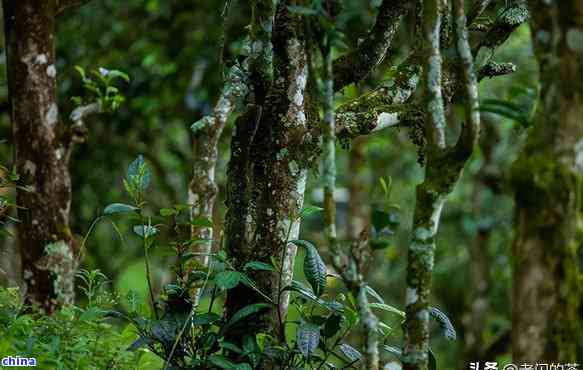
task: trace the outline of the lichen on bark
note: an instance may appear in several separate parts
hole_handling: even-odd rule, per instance
[[[60,277],[64,280],[56,285],[51,270],[40,268],[39,263],[46,255],[45,247],[54,243],[69,249],[68,255],[76,257],[73,237],[69,228],[69,214],[71,198],[71,179],[68,170],[68,147],[71,143],[60,135],[64,130],[60,121],[56,97],[56,73],[47,73],[47,68],[55,65],[55,34],[56,2],[52,0],[40,2],[32,0],[4,2],[5,33],[7,50],[8,84],[11,107],[11,117],[16,157],[16,169],[21,178],[17,192],[18,216],[18,239],[22,261],[27,273],[23,274],[28,302],[38,305],[50,314],[61,305],[72,301],[72,284],[73,274],[69,273]],[[68,270],[72,267],[62,266]]]
[[[546,361],[565,362],[576,362],[583,350],[583,329],[580,319],[583,302],[582,275],[577,256],[582,247],[577,231],[581,218],[581,187],[583,174],[578,161],[583,130],[580,119],[583,114],[583,86],[580,82],[583,66],[580,50],[571,48],[567,41],[569,29],[582,28],[583,5],[577,1],[548,2],[544,1],[530,1],[532,40],[539,65],[541,84],[540,103],[525,147],[512,167],[511,180],[515,193],[515,237],[513,245],[514,262],[513,279],[513,322],[512,335],[514,360],[524,362]]]

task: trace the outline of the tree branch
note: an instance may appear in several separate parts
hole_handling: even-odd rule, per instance
[[[384,0],[380,7],[375,24],[364,41],[359,46],[356,50],[335,60],[333,67],[334,71],[334,89],[337,91],[350,84],[358,82],[364,78],[378,65],[383,61],[395,35],[399,27],[401,19],[407,12],[410,6],[410,1],[406,0],[390,1],[392,0]]]
[[[480,118],[478,92],[477,81],[471,50],[468,39],[468,33],[464,8],[464,0],[454,0],[453,5],[453,9],[455,14],[456,34],[456,45],[463,72],[463,79],[465,90],[465,113],[466,119],[463,125],[461,134],[458,140],[457,146],[460,151],[465,154],[466,158],[470,156],[474,148],[477,144],[480,127]]]
[[[103,111],[101,104],[98,102],[95,102],[79,106],[73,110],[69,117],[73,124],[70,128],[70,135],[69,137],[72,142],[77,143],[84,142],[86,138],[87,134],[87,128],[84,122],[88,116],[100,113]]]
[[[472,50],[472,54],[477,57],[478,65],[486,65],[491,58],[496,48],[504,43],[516,29],[528,19],[529,15],[526,3],[521,0],[516,1],[512,1],[509,6],[500,13],[476,47]],[[484,55],[480,56],[479,52]]]
[[[481,15],[492,2],[492,0],[476,0],[473,5],[472,9],[468,12],[467,23],[468,25],[472,25],[477,18]]]
[[[478,74],[478,82],[485,78],[491,78],[505,75],[510,74],[515,72],[517,68],[513,63],[498,63],[494,61],[490,61],[480,68]]]

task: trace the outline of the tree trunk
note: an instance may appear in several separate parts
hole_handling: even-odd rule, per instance
[[[17,192],[19,244],[22,258],[23,276],[29,302],[38,305],[50,314],[61,304],[72,303],[74,298],[73,281],[75,266],[72,235],[69,226],[69,213],[71,198],[71,181],[67,166],[68,160],[68,151],[61,141],[63,132],[60,132],[58,107],[56,101],[55,38],[54,34],[57,5],[54,0],[21,0],[4,2],[5,29],[7,52],[8,81],[17,172],[20,176],[20,187]]]
[[[577,258],[581,245],[581,238],[577,239],[576,233],[581,217],[581,198],[583,167],[583,85],[583,44],[580,39],[583,32],[583,2],[572,0],[559,2],[531,1],[533,43],[540,69],[541,91],[539,108],[525,148],[512,167],[512,179],[516,200],[515,223],[513,290],[513,361],[517,363],[538,361],[573,362],[583,359],[581,314],[583,298],[580,269]]]
[[[290,282],[296,250],[288,240],[297,239],[299,232],[299,221],[298,216],[302,206],[308,168],[317,147],[317,136],[311,131],[318,126],[317,116],[309,110],[308,55],[303,30],[303,23],[297,15],[289,13],[286,5],[283,1],[278,7],[273,29],[273,77],[271,81],[265,67],[257,65],[253,74],[255,102],[236,122],[236,131],[232,141],[227,184],[226,246],[228,254],[238,268],[242,268],[246,262],[254,260],[270,263],[272,257],[280,264],[281,270],[276,273],[264,271],[251,274],[257,288],[279,306],[264,312],[247,325],[243,332],[232,331],[230,340],[238,342],[246,335],[253,335],[258,332],[275,332],[275,336],[282,335],[281,328],[287,309],[287,295],[278,292]],[[265,296],[246,286],[241,285],[228,291],[226,313],[229,318],[240,309],[250,304],[268,301]]]

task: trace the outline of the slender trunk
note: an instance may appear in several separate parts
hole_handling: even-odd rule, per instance
[[[581,269],[577,257],[582,245],[576,234],[581,221],[581,203],[583,168],[583,125],[580,120],[583,115],[583,63],[581,43],[577,39],[583,28],[583,4],[579,1],[563,1],[559,2],[531,1],[533,43],[540,69],[541,89],[540,106],[525,148],[512,167],[512,179],[516,200],[515,225],[513,287],[513,361],[534,363],[538,361],[577,362],[583,358],[581,317],[583,290],[581,286]]]
[[[221,135],[230,115],[246,96],[248,92],[246,72],[236,64],[230,69],[222,92],[211,116],[206,116],[192,126],[195,136],[193,141],[194,147],[193,175],[189,188],[189,202],[192,206],[191,211],[191,220],[204,219],[213,220],[213,211],[218,191],[218,187],[215,180],[215,173],[218,157],[218,146]],[[202,268],[207,268],[213,242],[213,228],[199,225],[193,225],[192,232],[193,239],[201,239],[207,242],[193,244],[192,251],[197,254],[196,260]],[[200,292],[196,289],[193,293],[194,303],[198,303]]]
[[[465,96],[466,120],[463,125],[461,134],[455,146],[447,147],[445,135],[445,117],[442,87],[442,62],[440,50],[441,16],[444,6],[443,0],[424,1],[423,11],[424,25],[424,45],[426,60],[424,68],[424,76],[426,107],[426,118],[425,129],[427,141],[427,162],[425,168],[425,178],[422,184],[417,186],[412,238],[408,253],[407,272],[405,339],[403,366],[404,370],[426,370],[428,366],[429,336],[429,297],[434,260],[435,243],[442,210],[448,195],[453,189],[463,170],[464,165],[471,154],[478,138],[479,124],[477,85],[470,48],[468,42],[463,0],[455,0],[453,4],[456,28],[456,46],[460,58]]]
[[[24,189],[17,190],[18,218],[22,221],[18,224],[20,252],[22,257],[23,275],[29,301],[38,305],[50,314],[60,305],[72,303],[74,298],[73,281],[75,266],[73,239],[69,226],[69,213],[71,198],[71,181],[68,169],[68,151],[59,128],[59,115],[56,99],[55,41],[54,29],[57,6],[55,1],[20,0],[4,2],[5,29],[7,52],[8,81],[14,142],[16,154],[16,167],[20,177],[20,184]]]

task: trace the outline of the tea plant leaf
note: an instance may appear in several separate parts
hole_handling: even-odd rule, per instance
[[[343,344],[340,344],[339,348],[343,355],[345,356],[352,362],[359,360],[362,358],[362,354],[360,352],[350,345],[345,343],[341,343]]]
[[[237,286],[241,279],[241,273],[234,271],[224,271],[217,274],[215,278],[215,284],[220,288],[226,290],[231,289]]]
[[[222,329],[223,334],[231,327],[243,319],[254,314],[263,310],[271,307],[271,305],[266,303],[255,303],[257,304],[252,304],[244,307],[235,313],[227,323]]]
[[[246,271],[250,270],[255,271],[275,271],[275,268],[270,264],[258,261],[250,261],[244,265],[243,269]]]
[[[300,351],[305,358],[310,358],[314,354],[316,349],[317,349],[320,338],[320,328],[314,324],[308,323],[302,323],[298,329],[297,336],[297,343]]]
[[[312,243],[304,240],[295,240],[291,242],[297,245],[297,246],[304,247],[306,252],[304,260],[304,272],[306,279],[310,284],[316,296],[321,296],[326,288],[326,282],[327,268],[316,248]]]
[[[371,303],[368,305],[372,308],[374,308],[379,309],[384,311],[396,314],[402,317],[405,317],[405,313],[402,311],[392,306],[386,304],[380,303]]]
[[[231,370],[236,368],[236,365],[225,357],[221,355],[212,355],[207,359],[214,365],[222,369],[226,369]]]
[[[104,208],[104,213],[105,215],[109,215],[119,213],[124,213],[137,211],[140,208],[131,205],[120,203],[112,203]]]
[[[442,332],[443,336],[447,339],[451,341],[456,340],[457,336],[456,331],[453,325],[447,315],[435,307],[430,307],[429,310],[430,316],[436,320]]]

